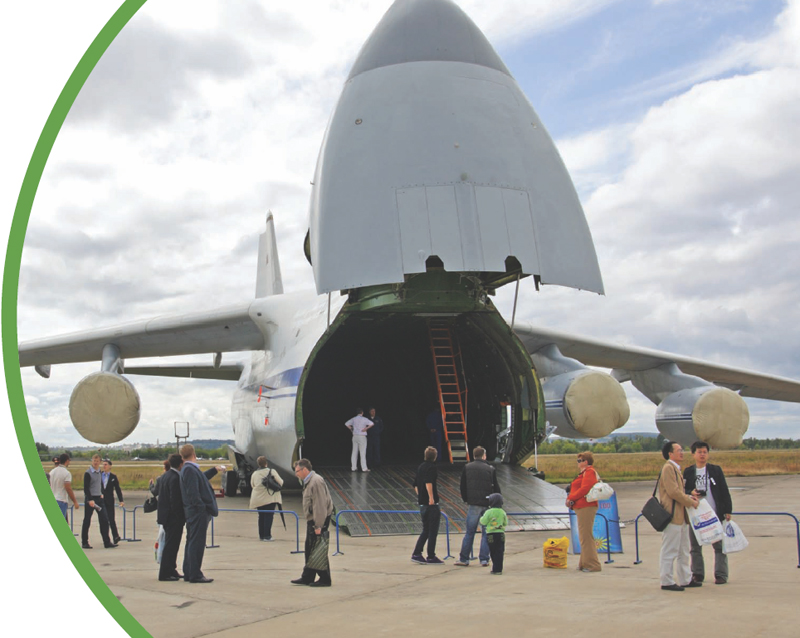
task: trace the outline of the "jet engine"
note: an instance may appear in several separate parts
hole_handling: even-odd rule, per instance
[[[556,430],[557,435],[569,438],[600,438],[623,426],[630,416],[630,410],[624,390],[616,379],[605,373],[587,368],[575,359],[565,357],[555,345],[551,344],[532,354],[532,360],[537,373],[543,378],[542,385],[544,395],[547,420]]]
[[[656,425],[663,436],[687,446],[698,440],[706,441],[714,449],[731,449],[739,446],[749,425],[749,410],[741,396],[728,388],[717,386],[699,377],[685,374],[673,363],[668,363],[642,371],[613,370],[612,375],[619,381],[628,380],[649,399],[658,406],[656,412]]]
[[[749,425],[749,410],[744,400],[736,393],[726,388],[709,386],[681,390],[670,395],[659,404],[656,411],[656,423],[659,430],[667,439],[679,441],[686,446],[697,440],[706,441],[714,449],[728,449],[738,447]]]
[[[573,438],[600,438],[606,436],[626,423],[630,415],[630,410],[624,390],[618,382],[607,374],[592,369],[584,369],[561,374],[542,383],[546,404],[546,413],[549,423],[557,428],[555,433],[562,437]]]
[[[140,398],[133,384],[124,377],[116,373],[100,371],[89,375],[81,380],[73,390],[69,404],[70,417],[75,427],[84,438],[97,444],[112,444],[122,440],[132,433],[138,424],[141,412]]]

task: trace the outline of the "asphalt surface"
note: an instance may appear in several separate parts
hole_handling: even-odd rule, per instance
[[[414,536],[340,537],[340,555],[331,556],[333,587],[311,588],[289,584],[302,573],[303,556],[292,552],[298,548],[294,515],[286,513],[286,531],[276,517],[272,543],[258,541],[255,513],[222,511],[214,526],[214,548],[206,550],[203,570],[213,583],[158,582],[153,546],[156,535],[155,516],[136,510],[137,542],[124,542],[115,550],[103,550],[95,522],[91,530],[94,549],[86,553],[110,589],[151,635],[175,638],[198,636],[240,637],[295,634],[305,631],[332,636],[438,636],[449,633],[472,636],[547,634],[552,631],[577,636],[665,636],[688,632],[694,635],[797,637],[798,633],[800,578],[796,522],[787,516],[735,516],[751,544],[745,551],[730,556],[730,582],[719,587],[707,579],[704,587],[678,592],[661,591],[657,564],[661,537],[641,518],[639,528],[640,564],[636,564],[635,525],[627,524],[622,531],[624,554],[615,554],[600,574],[576,571],[578,557],[570,555],[568,570],[544,569],[542,543],[567,532],[517,532],[507,534],[504,574],[495,577],[474,561],[468,568],[453,566],[455,558],[447,558],[445,566],[420,565],[410,562]],[[790,512],[800,518],[800,475],[729,479],[735,512]],[[616,484],[621,520],[633,520],[652,491],[653,483]],[[247,509],[247,499],[230,498],[219,501],[223,509]],[[299,511],[299,494],[284,496],[284,509]],[[145,493],[125,494],[128,509],[144,501]],[[451,534],[449,554],[457,556],[462,536]],[[447,540],[441,531],[437,554],[447,557]],[[706,548],[706,571],[713,574],[713,550]],[[132,518],[128,516],[127,535],[132,536]],[[301,523],[299,545],[302,550],[304,530]],[[336,550],[336,537],[332,535],[331,554]]]

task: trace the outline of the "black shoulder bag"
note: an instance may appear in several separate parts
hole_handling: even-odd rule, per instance
[[[661,473],[660,473],[654,489],[653,495],[646,503],[641,512],[657,532],[663,532],[671,522],[674,513],[675,503],[673,499],[673,508],[671,513],[664,508],[656,497],[656,493],[660,479]]]
[[[282,487],[273,476],[271,468],[270,470],[262,480],[262,485],[272,494],[276,493],[281,491]]]

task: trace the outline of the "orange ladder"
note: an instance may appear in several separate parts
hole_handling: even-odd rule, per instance
[[[454,351],[452,334],[449,321],[444,319],[427,319],[430,345],[433,359],[448,455],[451,463],[455,461],[469,461],[466,421],[466,388],[462,390],[457,364],[461,364],[460,354]]]

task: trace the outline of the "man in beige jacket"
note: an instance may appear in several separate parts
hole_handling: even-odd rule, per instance
[[[295,473],[303,488],[303,509],[307,522],[305,545],[305,556],[306,562],[301,577],[290,582],[294,584],[316,587],[331,587],[331,579],[328,555],[329,540],[328,529],[334,509],[328,488],[324,479],[312,470],[312,464],[306,459],[300,459],[295,464]],[[320,578],[315,580],[317,574]]]
[[[680,444],[668,440],[661,450],[666,462],[661,471],[659,482],[659,499],[662,506],[673,514],[671,522],[662,533],[662,543],[660,557],[660,570],[661,590],[682,591],[687,587],[697,587],[701,584],[693,582],[690,567],[690,543],[689,536],[691,532],[685,508],[695,508],[699,504],[696,497],[685,493],[680,463],[683,459],[683,450]],[[672,575],[677,561],[677,581]]]

